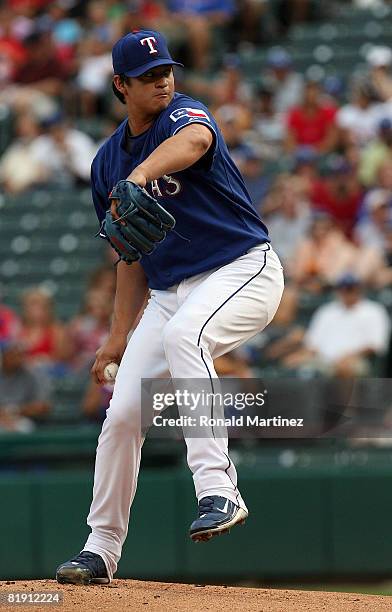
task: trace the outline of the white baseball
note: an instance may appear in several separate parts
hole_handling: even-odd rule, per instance
[[[119,367],[117,363],[111,362],[111,363],[107,364],[104,369],[104,377],[106,382],[114,382],[118,371]]]

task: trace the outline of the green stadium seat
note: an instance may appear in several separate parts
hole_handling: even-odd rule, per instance
[[[105,246],[104,241],[94,237],[98,227],[89,189],[56,191],[39,189],[28,193],[9,196],[0,195],[1,218],[0,223],[0,279],[4,300],[13,307],[18,306],[22,292],[28,287],[44,284],[53,293],[61,317],[72,316],[77,312],[86,287],[87,279],[92,270],[102,263]]]

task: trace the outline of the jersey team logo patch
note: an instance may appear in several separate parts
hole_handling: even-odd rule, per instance
[[[176,122],[183,117],[187,117],[191,119],[199,118],[203,119],[210,120],[206,112],[201,109],[187,108],[181,108],[174,111],[169,115],[173,122]]]

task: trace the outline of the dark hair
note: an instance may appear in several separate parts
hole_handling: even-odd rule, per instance
[[[125,97],[117,88],[114,83],[114,81],[112,81],[112,89],[115,96],[119,99],[122,104],[126,104]],[[121,75],[118,75],[122,84],[129,84],[129,77],[128,77],[123,74],[119,74]]]

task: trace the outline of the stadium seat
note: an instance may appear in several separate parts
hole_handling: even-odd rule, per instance
[[[77,312],[85,289],[88,275],[103,261],[104,241],[94,238],[98,225],[91,201],[91,194],[88,189],[55,191],[38,189],[34,191],[0,198],[1,217],[0,226],[0,279],[4,300],[11,305],[17,307],[23,290],[31,286],[44,284],[56,297],[56,305],[62,317],[71,316]]]

